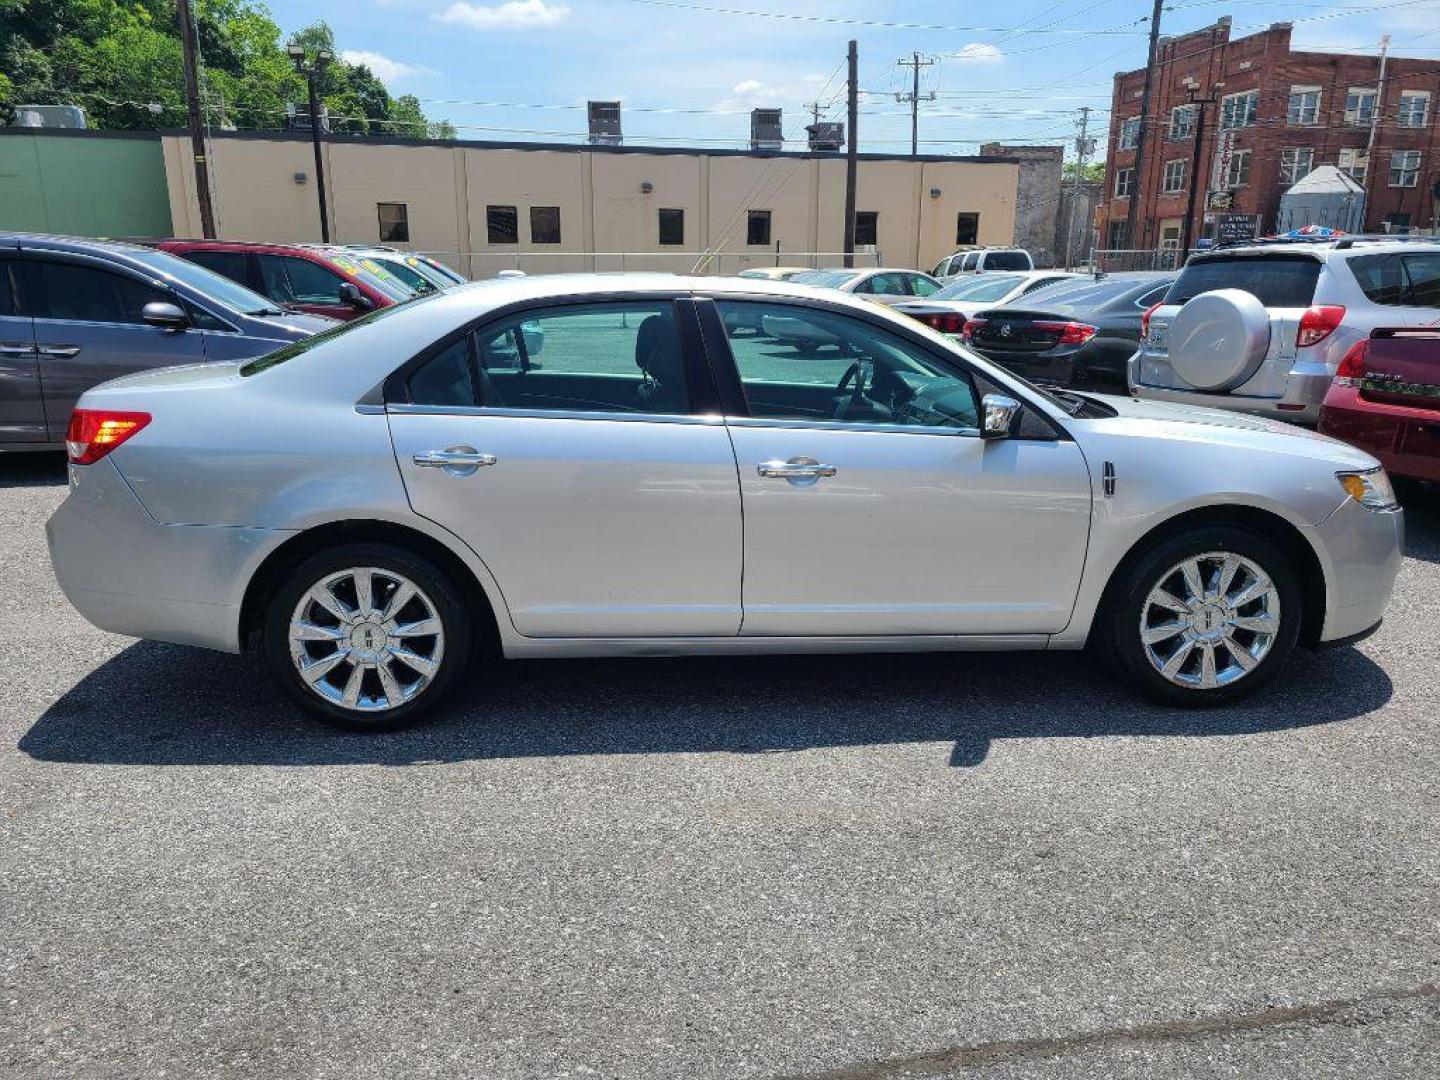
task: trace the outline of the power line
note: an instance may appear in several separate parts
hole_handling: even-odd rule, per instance
[[[1048,30],[1018,31],[1014,28],[902,22],[782,12],[771,12],[710,6],[680,2],[676,0],[629,0],[629,2],[648,6],[710,14],[771,19],[771,20],[891,29],[973,33],[1038,33],[1087,36],[1096,33],[1136,33],[1129,30],[1079,31],[1071,30]]]

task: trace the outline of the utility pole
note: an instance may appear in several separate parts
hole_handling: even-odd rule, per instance
[[[1190,248],[1198,192],[1202,182],[1200,170],[1205,129],[1206,107],[1218,101],[1217,92],[1221,84],[1217,83],[1205,98],[1198,97],[1198,87],[1194,85],[1187,86],[1188,103],[1197,109],[1192,156],[1187,179],[1189,187],[1186,212],[1182,227],[1180,241],[1180,257],[1182,264]]]
[[[935,61],[923,58],[919,52],[914,52],[911,59],[901,59],[896,62],[899,67],[913,67],[913,85],[912,92],[908,94],[898,93],[894,96],[898,103],[909,103],[911,107],[912,146],[911,157],[918,157],[918,105],[921,100],[932,101],[937,97],[934,91],[929,92],[922,97],[919,90],[921,68],[934,65]]]
[[[1376,141],[1379,123],[1384,111],[1387,57],[1390,35],[1382,35],[1380,44],[1378,81],[1376,100],[1371,120],[1366,149],[1366,217],[1370,212],[1370,202],[1369,191],[1374,175],[1378,170],[1373,159],[1373,151]]]
[[[854,268],[856,195],[858,158],[858,53],[857,40],[851,39],[848,45],[848,118],[844,222],[843,233],[843,265],[847,268]]]
[[[295,66],[296,71],[307,80],[309,121],[311,130],[322,241],[328,244],[330,240],[330,233],[321,140],[321,120],[317,80],[332,61],[334,56],[327,50],[319,50],[313,61],[308,63],[303,45],[291,44],[286,50]]]
[[[187,110],[187,123],[191,139],[202,233],[204,238],[212,240],[216,236],[209,175],[209,166],[204,135],[199,89],[197,47],[191,0],[179,0],[177,5],[179,33],[181,37]]]
[[[1092,108],[1087,106],[1080,109],[1079,133],[1075,141],[1076,153],[1076,164],[1072,187],[1071,202],[1069,210],[1065,248],[1065,266],[1068,271],[1071,266],[1075,214],[1079,199],[1082,181],[1089,154],[1093,148],[1093,141],[1088,138],[1088,118]]]
[[[1126,242],[1132,249],[1136,247],[1135,228],[1143,196],[1143,175],[1145,146],[1147,141],[1162,8],[1165,0],[1154,0],[1150,26],[1148,55],[1143,84],[1137,143],[1135,151],[1134,180],[1127,213]]]

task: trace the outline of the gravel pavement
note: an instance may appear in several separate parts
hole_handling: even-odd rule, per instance
[[[1275,690],[1237,709],[1194,714],[1139,705],[1074,654],[521,662],[494,668],[451,720],[409,733],[367,739],[314,727],[239,658],[105,635],[68,608],[51,575],[41,526],[66,489],[54,458],[0,458],[0,1076],[22,1078],[613,1078],[895,1080],[904,1077],[1437,1077],[1440,1059],[1440,496],[1415,496],[1408,557],[1382,632],[1358,647],[1298,657]]]

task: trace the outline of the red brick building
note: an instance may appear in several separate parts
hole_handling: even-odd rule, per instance
[[[1379,56],[1292,51],[1290,24],[1275,24],[1263,32],[1231,41],[1228,16],[1209,28],[1160,41],[1140,177],[1134,173],[1144,68],[1115,75],[1103,201],[1095,212],[1101,247],[1178,247],[1190,192],[1197,112],[1187,101],[1187,84],[1202,97],[1213,94],[1216,103],[1206,106],[1191,241],[1214,233],[1225,215],[1254,215],[1229,219],[1231,229],[1253,226],[1259,236],[1273,230],[1282,192],[1316,165],[1337,165],[1360,181],[1366,192],[1365,230],[1380,232],[1387,226],[1434,227],[1440,210],[1433,190],[1440,179],[1440,61],[1390,57],[1386,63],[1383,101],[1379,100]],[[1125,225],[1132,198],[1139,202],[1134,237],[1125,243]],[[1373,116],[1379,115],[1368,163],[1365,156]],[[1405,40],[1395,40],[1390,52],[1405,52]]]

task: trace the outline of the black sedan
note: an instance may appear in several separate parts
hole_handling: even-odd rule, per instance
[[[1124,382],[1127,362],[1138,346],[1142,316],[1162,298],[1177,274],[1136,272],[1104,275],[1057,283],[1001,306],[980,311],[966,321],[962,335],[970,348],[1034,381],[1067,386],[1097,382]]]

